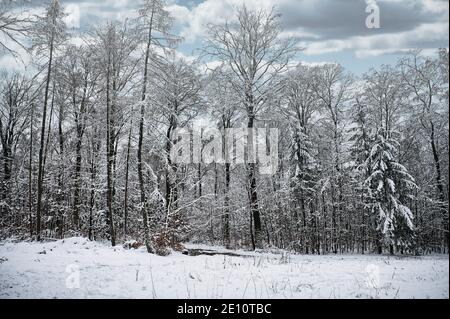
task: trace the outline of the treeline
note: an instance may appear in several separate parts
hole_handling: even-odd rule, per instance
[[[396,65],[373,69],[357,79],[336,62],[313,66],[294,63],[301,54],[297,39],[283,37],[278,14],[272,11],[237,8],[235,17],[230,23],[209,26],[200,60],[192,62],[180,57],[174,50],[181,39],[171,33],[172,19],[161,0],[145,0],[135,18],[96,26],[76,41],[63,23],[64,11],[57,0],[51,0],[43,15],[29,19],[13,19],[8,25],[16,25],[32,58],[32,63],[25,73],[3,72],[0,84],[1,191],[0,202],[0,236],[40,240],[79,235],[95,240],[108,239],[114,245],[133,238],[145,244],[149,252],[167,255],[169,247],[180,249],[186,240],[223,244],[228,247],[279,247],[303,253],[413,253],[448,252],[448,60],[448,50],[440,49],[431,58],[416,50],[404,55]],[[279,128],[278,169],[274,175],[259,175],[258,164],[183,164],[172,162],[170,154],[176,142],[176,129],[195,129],[201,121],[224,131],[229,128]],[[12,18],[3,6],[1,17]],[[205,145],[211,136],[204,134]],[[9,29],[0,29],[13,37]]]

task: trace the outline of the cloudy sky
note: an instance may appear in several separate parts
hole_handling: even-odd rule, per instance
[[[251,8],[271,7],[275,5],[282,16],[282,22],[285,36],[292,35],[301,38],[301,46],[305,49],[297,58],[308,63],[329,62],[338,62],[354,73],[360,74],[383,63],[394,63],[401,53],[414,48],[422,48],[426,54],[433,54],[437,48],[448,47],[449,4],[448,0],[168,0],[167,8],[176,19],[175,32],[183,36],[185,40],[178,49],[185,56],[197,56],[208,23],[216,22],[220,23],[232,18],[234,7],[244,2]],[[110,19],[122,18],[135,14],[135,10],[140,1],[132,0],[61,0],[69,15],[67,22],[82,32],[89,29],[89,25]],[[366,11],[368,5],[375,2],[380,10],[380,28],[367,28],[365,22],[368,15]],[[40,0],[32,1],[35,7],[39,6]]]

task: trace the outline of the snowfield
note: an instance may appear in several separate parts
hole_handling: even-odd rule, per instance
[[[71,238],[44,243],[22,243],[0,242],[0,298],[449,298],[449,264],[448,255],[409,257],[365,255],[296,255],[284,253],[273,253],[233,251],[244,256],[213,255],[188,256],[174,251],[170,256],[164,257],[147,254],[144,248],[126,250],[119,246],[113,248],[104,243],[91,242],[83,238]],[[205,248],[227,251],[221,248],[195,245],[186,245],[190,248]]]

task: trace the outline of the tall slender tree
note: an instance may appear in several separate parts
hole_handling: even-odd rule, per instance
[[[144,240],[149,253],[153,252],[150,240],[148,221],[148,209],[149,205],[144,185],[143,162],[143,145],[144,135],[145,107],[148,102],[147,95],[149,79],[150,64],[150,60],[152,52],[152,46],[164,47],[164,40],[168,40],[171,44],[175,39],[169,33],[173,20],[169,13],[165,8],[165,0],[145,0],[142,7],[139,11],[140,17],[138,21],[138,30],[144,34],[143,43],[145,43],[145,51],[143,71],[142,91],[140,107],[139,128],[139,132],[137,154],[137,164],[140,193],[140,204],[143,221]],[[154,36],[156,32],[159,36]]]
[[[210,25],[205,51],[226,64],[234,76],[229,79],[234,89],[240,96],[247,119],[248,132],[247,141],[248,154],[254,154],[252,130],[256,124],[257,117],[263,108],[267,107],[267,101],[271,94],[278,93],[281,88],[277,77],[285,71],[290,60],[298,50],[296,40],[292,38],[280,39],[281,27],[279,21],[279,15],[273,10],[260,10],[252,11],[244,5],[237,8],[236,17],[237,22],[227,22],[222,25]],[[247,166],[247,175],[250,212],[253,219],[255,234],[255,247],[260,248],[263,243],[261,219],[261,213],[258,203],[256,167],[255,159],[250,155]]]
[[[47,116],[47,110],[49,98],[50,84],[52,80],[53,70],[54,55],[59,46],[63,43],[66,38],[66,27],[64,21],[65,13],[58,0],[52,0],[46,8],[43,16],[38,16],[33,26],[33,48],[38,56],[45,56],[47,59],[47,71],[45,81],[45,88],[43,101],[41,130],[39,148],[38,170],[37,193],[36,224],[36,239],[41,241],[42,196],[43,198],[44,169],[45,171],[44,162],[45,135]]]

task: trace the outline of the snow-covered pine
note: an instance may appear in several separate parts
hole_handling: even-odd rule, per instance
[[[407,199],[417,187],[413,178],[404,166],[397,162],[398,152],[398,142],[393,138],[394,132],[388,132],[383,129],[379,129],[376,135],[374,144],[366,161],[366,166],[370,167],[371,173],[365,181],[365,184],[369,186],[371,190],[373,201],[372,203],[374,210],[377,214],[377,230],[381,232],[383,243],[390,245],[411,245],[413,242],[413,216],[410,210],[404,203]]]

